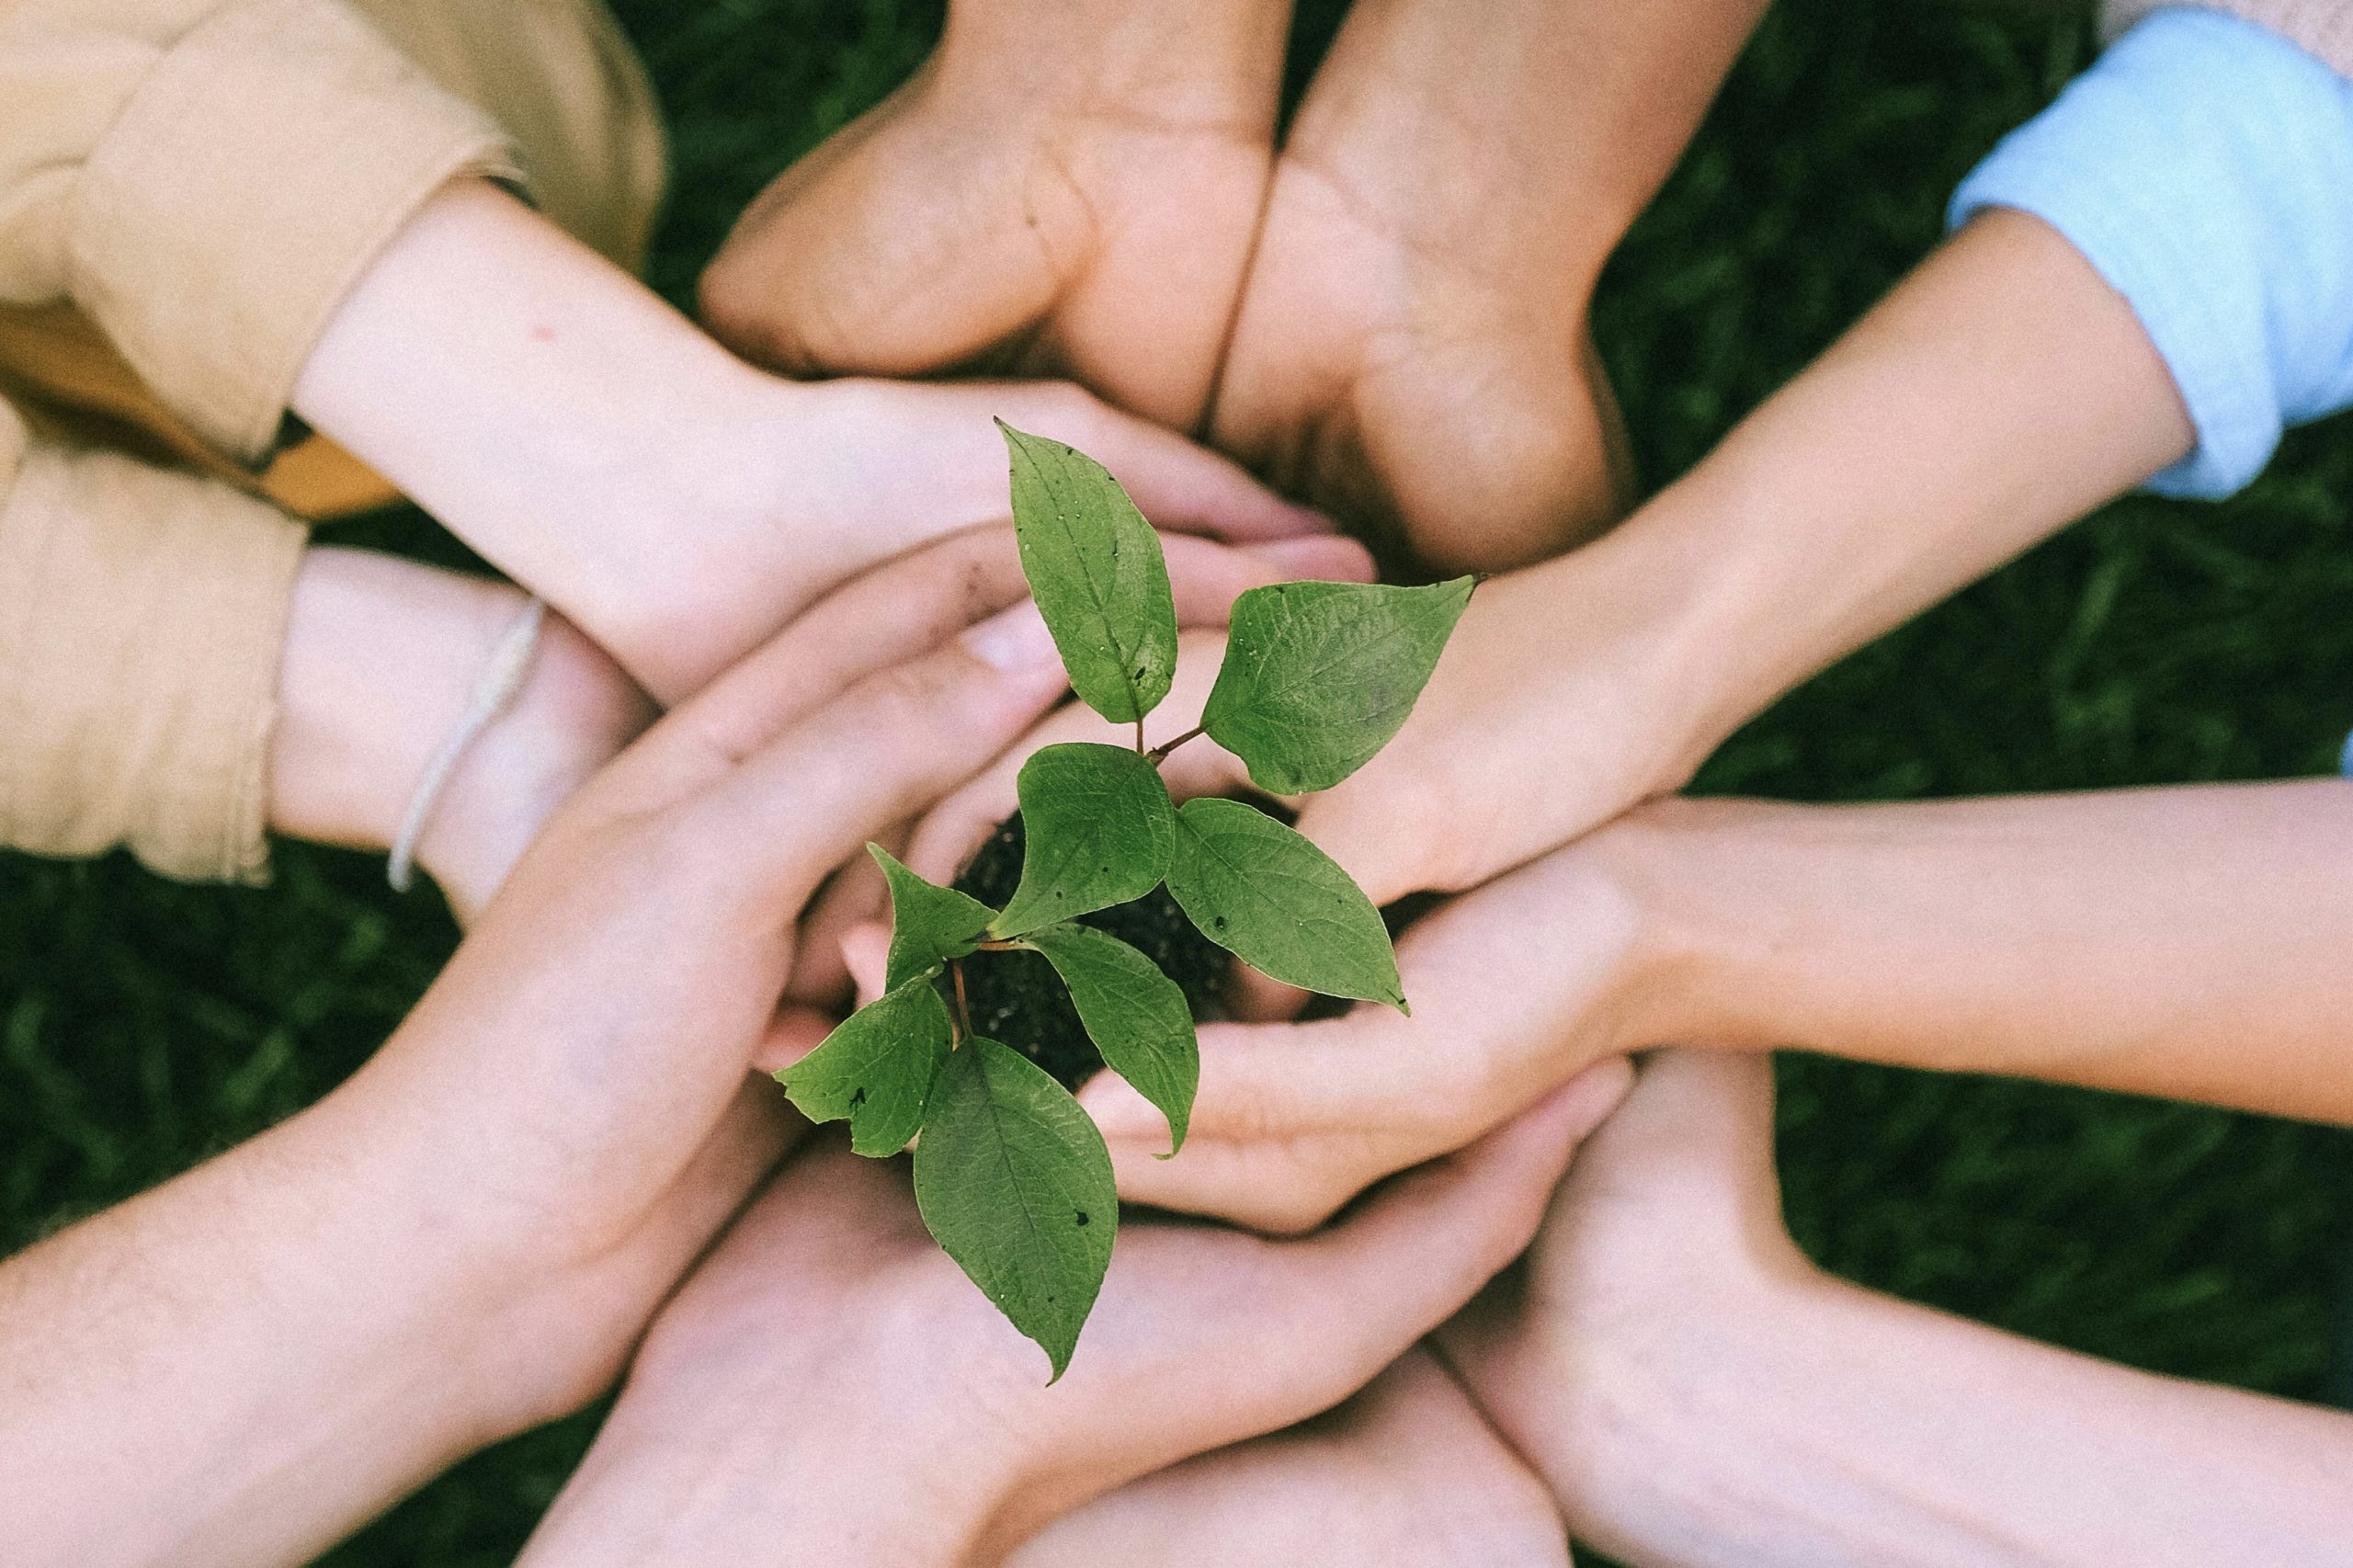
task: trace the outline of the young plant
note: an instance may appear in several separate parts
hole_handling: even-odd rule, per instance
[[[1023,570],[1080,699],[1108,721],[1134,727],[1133,745],[1056,744],[1032,755],[1017,778],[1026,843],[1019,882],[1001,910],[917,877],[878,846],[868,846],[888,879],[894,914],[884,992],[779,1077],[796,1107],[817,1122],[847,1119],[856,1153],[889,1157],[916,1138],[914,1174],[919,1210],[932,1235],[1062,1375],[1107,1272],[1119,1217],[1111,1165],[1102,1137],[1069,1091],[1018,1051],[972,1031],[961,966],[975,954],[1027,949],[1051,964],[1102,1059],[1167,1116],[1173,1158],[1182,1146],[1199,1070],[1194,1023],[1182,990],[1138,949],[1075,918],[1143,897],[1162,883],[1209,940],[1273,978],[1320,994],[1406,1006],[1390,939],[1377,909],[1342,869],[1304,837],[1250,804],[1212,798],[1174,804],[1157,768],[1171,752],[1204,733],[1242,759],[1257,787],[1284,796],[1331,788],[1374,756],[1404,722],[1470,597],[1471,577],[1419,588],[1299,581],[1251,590],[1234,602],[1226,654],[1199,727],[1147,748],[1144,720],[1171,689],[1178,629],[1164,557],[1154,531],[1107,471],[1073,449],[999,425],[1010,451],[1013,510]]]

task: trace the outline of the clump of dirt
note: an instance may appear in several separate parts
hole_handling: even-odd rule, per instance
[[[961,961],[973,1030],[1026,1054],[1065,1085],[1074,1089],[1104,1066],[1101,1056],[1087,1035],[1059,978],[1043,957],[1031,951],[974,953]],[[1199,1022],[1222,1016],[1222,992],[1231,957],[1195,929],[1164,885],[1139,901],[1081,916],[1078,923],[1096,927],[1138,949],[1180,986]],[[1018,885],[1026,839],[1017,812],[983,846],[953,886],[993,908],[1002,908]]]

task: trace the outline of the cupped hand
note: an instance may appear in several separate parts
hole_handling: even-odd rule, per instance
[[[1300,1426],[1187,1461],[1124,1486],[1056,1521],[1012,1555],[1010,1568],[1185,1568],[1206,1562],[1231,1568],[1565,1568],[1570,1561],[1563,1525],[1544,1484],[1496,1435],[1444,1369],[1420,1348],[1411,1351],[1344,1405]]]
[[[773,1086],[749,1077],[754,1054],[773,1036],[822,1033],[823,1023],[779,1008],[801,911],[825,875],[879,828],[920,808],[1018,734],[1062,693],[1064,679],[1051,638],[1021,593],[1009,538],[1003,531],[950,541],[854,585],[648,732],[558,811],[494,898],[438,983],[379,1055],[307,1118],[307,1138],[381,1171],[386,1213],[441,1213],[450,1265],[479,1283],[488,1353],[521,1363],[483,1381],[510,1393],[500,1414],[517,1424],[567,1408],[603,1386],[655,1303],[784,1147],[792,1121]]]
[[[1309,535],[1237,548],[1173,534],[1162,539],[1182,631],[1176,685],[1147,722],[1148,739],[1169,739],[1197,722],[1223,653],[1222,630],[1239,594],[1272,582],[1299,579],[1360,581],[1370,578],[1372,563],[1361,545],[1334,535]],[[1075,700],[1059,709],[919,817],[876,836],[917,874],[944,886],[954,879],[972,853],[1017,806],[1017,774],[1026,759],[1047,744],[1091,740],[1125,747],[1133,744],[1132,727],[1113,725]],[[886,883],[869,857],[858,856],[829,882],[809,919],[790,994],[798,1001],[823,1007],[845,1001],[848,979],[840,948],[843,935],[867,923],[889,919]],[[1225,790],[1239,766],[1206,739],[1197,739],[1171,756],[1162,772],[1177,799]],[[1009,548],[985,554],[991,570],[1004,572],[1013,561]],[[842,620],[842,635],[856,635],[855,624],[838,608],[828,619]]]
[[[1655,1042],[1672,981],[1672,953],[1658,938],[1620,836],[1607,831],[1444,904],[1406,929],[1396,950],[1411,1016],[1370,1003],[1308,1023],[1214,1023],[1200,1028],[1201,1077],[1184,1150],[1170,1160],[1148,1103],[1114,1074],[1099,1074],[1080,1096],[1104,1131],[1124,1198],[1175,1210],[1211,1214],[1279,1233],[1316,1225],[1372,1181],[1467,1143],[1597,1063]]]
[[[1272,146],[1287,6],[1233,0],[1171,12],[1125,0],[993,0],[952,7],[939,51],[901,91],[781,176],[748,212],[704,279],[704,312],[720,335],[751,358],[793,369],[913,374],[982,366],[1074,376],[1121,405],[1182,429],[1202,428],[1275,482],[1441,570],[1504,570],[1589,538],[1623,510],[1631,483],[1626,440],[1587,324],[1601,265],[1677,157],[1762,6],[1759,1],[1586,6],[1510,0],[1467,32],[1445,0],[1359,0],[1314,79],[1278,159]]]
[[[954,6],[938,51],[900,90],[783,174],[746,211],[701,282],[702,311],[715,332],[745,356],[793,373],[913,374],[954,369],[1076,377],[1117,404],[1177,430],[1200,424],[1260,217],[1270,165],[1287,6],[1254,0],[1215,0],[1177,8],[1084,0],[1034,14],[1024,6]]]
[[[1774,1156],[1774,1098],[1770,1059],[1675,1049],[1647,1055],[1621,1107],[1581,1150],[1528,1257],[1439,1333],[1438,1347],[1505,1437],[1542,1473],[1580,1538],[1634,1561],[1687,1561],[1670,1543],[1715,1531],[1674,1513],[1685,1504],[1670,1475],[1694,1402],[1677,1389],[1703,1378],[1718,1397],[1736,1401],[1748,1369],[1771,1382],[1782,1329],[1824,1278],[1799,1252],[1784,1227]],[[1711,1447],[1706,1434],[1684,1433],[1694,1453]]]
[[[526,1562],[989,1562],[1087,1499],[1188,1457],[1288,1426],[1334,1405],[1374,1377],[1518,1254],[1577,1142],[1623,1091],[1623,1074],[1559,1094],[1474,1149],[1406,1176],[1322,1233],[1289,1242],[1137,1214],[1124,1223],[1103,1290],[1064,1378],[1049,1386],[1045,1363],[925,1233],[903,1162],[861,1160],[831,1137],[813,1142],[730,1232],[653,1327],[608,1425],[525,1555]]]

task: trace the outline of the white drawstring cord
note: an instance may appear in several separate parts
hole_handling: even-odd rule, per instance
[[[523,687],[536,653],[547,606],[534,596],[503,635],[477,676],[464,713],[426,766],[412,795],[390,851],[387,878],[394,891],[406,892],[412,882],[415,848],[438,801],[461,759],[480,734],[509,708]]]

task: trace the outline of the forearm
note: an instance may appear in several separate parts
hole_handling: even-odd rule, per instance
[[[66,1231],[0,1267],[0,1528],[13,1563],[77,1568],[162,1562],[301,1562],[487,1436],[477,1403],[483,1371],[466,1324],[484,1302],[468,1273],[371,1177],[368,1160],[322,1141],[310,1119],[299,1119],[142,1197]]]
[[[1982,216],[1930,258],[1821,358],[1737,427],[1703,462],[1602,541],[1524,574],[1529,595],[1553,591],[1577,604],[1622,598],[1657,601],[1650,682],[1694,761],[1780,693],[2164,467],[2188,449],[2192,433],[2168,372],[2127,305],[2060,235],[2031,218],[2000,210]]]
[[[328,323],[295,388],[294,409],[388,477],[492,562],[558,607],[665,700],[686,694],[769,629],[708,614],[709,595],[693,589],[766,560],[784,489],[773,411],[796,390],[745,368],[633,279],[491,185],[471,180],[450,186],[410,222],[366,271]]]
[[[2353,1417],[2236,1391],[2163,1378],[2037,1344],[1824,1278],[1785,1287],[1744,1318],[1715,1318],[1707,1332],[1732,1343],[1680,1343],[1673,1358],[1615,1374],[1595,1431],[1517,1433],[1571,1504],[1572,1522],[1610,1553],[1649,1565],[1901,1565],[2316,1563],[2336,1560],[2353,1527]],[[1580,1454],[1617,1444],[1618,1458],[1597,1468]]]
[[[2353,1119],[2353,992],[2339,982],[2353,936],[2353,785],[2316,781],[1894,805],[1813,807],[1749,802],[1661,802],[1608,832],[1629,848],[1638,899],[1661,934],[1654,1039],[1756,1049],[1792,1047],[1911,1066],[2028,1076],[2339,1122]]]

